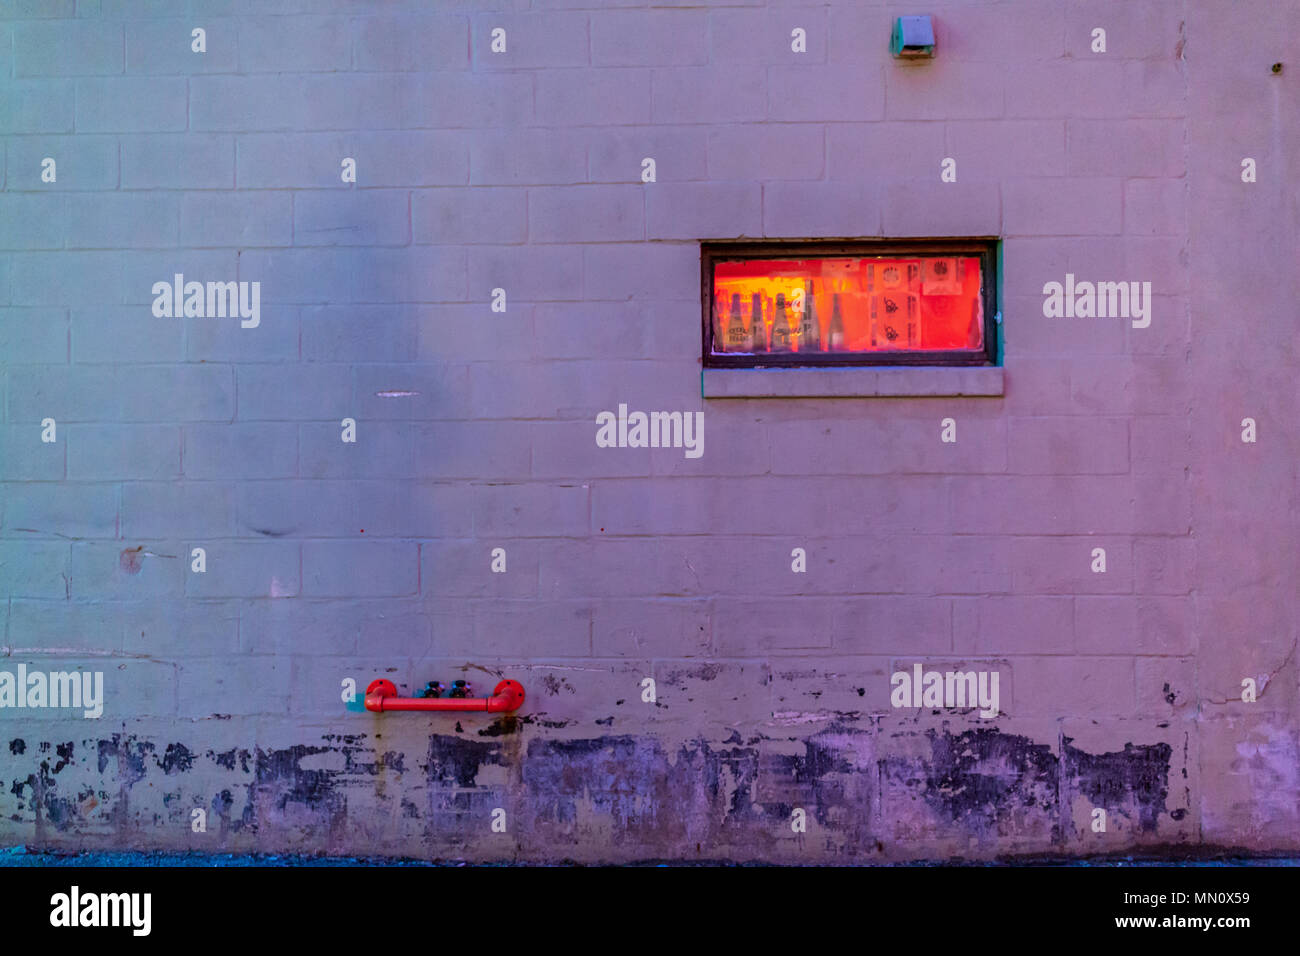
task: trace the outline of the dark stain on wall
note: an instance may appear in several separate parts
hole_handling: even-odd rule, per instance
[[[58,761],[53,769],[53,773],[57,774],[73,760],[74,745],[71,741],[56,745],[56,754]]]
[[[190,750],[180,743],[172,743],[167,746],[159,765],[167,775],[189,771],[193,764],[194,757]]]
[[[1136,746],[1127,742],[1121,752],[1090,754],[1071,746],[1072,737],[1063,740],[1063,778],[1070,790],[1083,795],[1096,807],[1104,808],[1111,812],[1121,810],[1134,817],[1141,833],[1155,833],[1159,816],[1166,813],[1172,748],[1166,743]]]
[[[500,763],[499,747],[495,744],[485,743],[444,735],[431,735],[429,742],[427,781],[431,787],[449,787],[459,789],[471,789],[476,786],[478,774],[484,763]]]
[[[1004,733],[994,728],[980,728],[955,735],[938,733],[932,729],[926,732],[931,752],[922,788],[925,800],[942,818],[968,826],[977,833],[991,832],[998,821],[1016,812],[1038,808],[1050,814],[1056,803],[1058,762],[1050,745],[1035,743],[1027,737]]]
[[[147,771],[146,760],[147,756],[155,752],[155,744],[149,741],[139,741],[134,736],[124,737],[120,734],[114,734],[108,739],[102,739],[97,742],[98,774],[103,775],[111,762],[118,767],[118,782],[126,788],[144,779]]]
[[[519,733],[525,725],[533,722],[530,717],[520,718],[509,714],[495,719],[487,727],[478,731],[477,735],[481,737],[495,737]]]
[[[1063,759],[1053,752],[1052,746],[990,727],[952,734],[928,730],[929,752],[924,760],[892,758],[881,763],[886,787],[922,800],[932,811],[936,828],[955,824],[955,830],[993,842],[1008,828],[1023,834],[1049,830],[1052,844],[1063,844],[1073,829],[1072,816],[1076,794],[1082,796],[1094,807],[1125,811],[1138,821],[1139,833],[1156,834],[1161,814],[1179,820],[1166,810],[1171,749],[1167,743],[1137,746],[1127,742],[1122,751],[1090,754],[1071,746],[1071,738],[1062,738]]]
[[[615,844],[673,847],[729,843],[728,831],[757,822],[761,813],[752,800],[760,764],[758,751],[745,748],[714,749],[704,740],[687,741],[670,753],[657,738],[625,735],[562,741],[532,740],[528,745],[522,774],[527,796],[528,831],[553,843],[577,842],[582,835],[579,829],[582,819],[607,818],[608,836]]]
[[[242,773],[250,773],[249,761],[252,755],[249,751],[236,748],[232,748],[231,750],[218,754],[208,750],[207,756],[215,761],[217,765],[227,770],[234,770],[237,759]]]
[[[35,773],[30,773],[26,777],[12,780],[9,792],[16,798],[14,810],[30,810],[39,833],[47,826],[52,826],[58,831],[67,831],[79,823],[87,811],[98,805],[94,789],[83,785],[73,794],[63,795],[60,791],[57,775],[75,761],[73,742],[66,742],[54,746],[57,761],[52,767],[48,758],[41,759]],[[46,741],[38,747],[38,752],[49,753],[50,747]],[[24,820],[22,814],[11,814],[10,819]]]
[[[254,766],[255,781],[253,786],[258,802],[282,812],[293,804],[324,820],[328,820],[343,809],[342,795],[337,791],[338,771],[303,769],[300,765],[304,757],[331,752],[332,748],[297,745],[286,749],[257,751]]]
[[[321,851],[359,839],[376,801],[393,800],[394,818],[421,822],[429,855],[490,840],[490,815],[500,807],[510,816],[502,844],[553,847],[558,860],[566,847],[603,841],[639,854],[680,857],[734,854],[756,859],[811,838],[833,855],[862,860],[903,839],[889,828],[900,820],[915,833],[994,838],[1005,829],[1041,835],[1040,843],[1064,841],[1075,796],[1135,818],[1139,834],[1155,834],[1166,808],[1172,752],[1169,744],[1127,745],[1120,751],[1091,755],[1062,738],[1062,759],[1051,745],[989,727],[953,732],[931,729],[896,733],[883,742],[878,730],[838,721],[817,733],[774,740],[755,734],[744,744],[734,728],[723,742],[692,738],[670,748],[657,736],[624,734],[562,740],[533,736],[526,719],[503,716],[475,736],[432,734],[418,769],[401,749],[381,750],[369,735],[323,735],[318,745],[197,752],[179,740],[163,745],[123,734],[79,742],[41,742],[33,755],[22,738],[11,741],[4,767],[11,786],[0,802],[10,840],[45,839],[111,823],[125,829],[170,823],[186,830],[191,807],[209,805],[221,835],[254,834],[264,841],[293,840]],[[188,779],[190,789],[144,790],[129,794],[150,776]],[[808,836],[793,833],[789,823],[796,808],[808,815]],[[362,800],[348,814],[352,794]]]

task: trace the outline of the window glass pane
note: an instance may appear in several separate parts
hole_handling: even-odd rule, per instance
[[[845,257],[720,261],[714,264],[713,353],[867,353],[887,351],[976,350],[984,347],[980,263],[978,256],[913,256],[909,257]]]

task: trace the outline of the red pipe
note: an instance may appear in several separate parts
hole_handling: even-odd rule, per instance
[[[491,697],[485,698],[412,698],[398,697],[395,685],[386,679],[376,679],[367,688],[364,701],[366,710],[374,712],[399,711],[472,711],[494,713],[509,713],[518,709],[524,701],[524,689],[519,682],[507,679],[497,684]]]

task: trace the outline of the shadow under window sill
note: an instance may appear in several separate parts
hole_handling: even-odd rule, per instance
[[[896,366],[888,367],[702,369],[702,397],[707,398],[835,398],[880,397],[1000,396],[1004,394],[1004,368],[1000,366]]]

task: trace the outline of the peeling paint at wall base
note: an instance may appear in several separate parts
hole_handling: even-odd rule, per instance
[[[44,847],[149,846],[210,852],[296,851],[502,861],[756,860],[826,862],[883,862],[952,857],[991,859],[1000,855],[1099,852],[1151,844],[1191,847],[1197,841],[1177,749],[1168,743],[1122,744],[1103,752],[1082,751],[1067,737],[1045,741],[996,728],[912,727],[878,718],[833,724],[809,736],[666,740],[651,735],[617,734],[556,738],[507,716],[475,734],[431,734],[422,753],[390,749],[377,734],[322,734],[316,744],[201,749],[189,742],[120,734],[70,741],[11,738],[4,754],[4,841]],[[1105,842],[1075,821],[1075,801],[1106,808],[1120,835]],[[208,812],[208,833],[190,832],[192,809]],[[492,832],[492,814],[505,809],[506,833]],[[796,808],[807,814],[806,833],[790,827]]]

